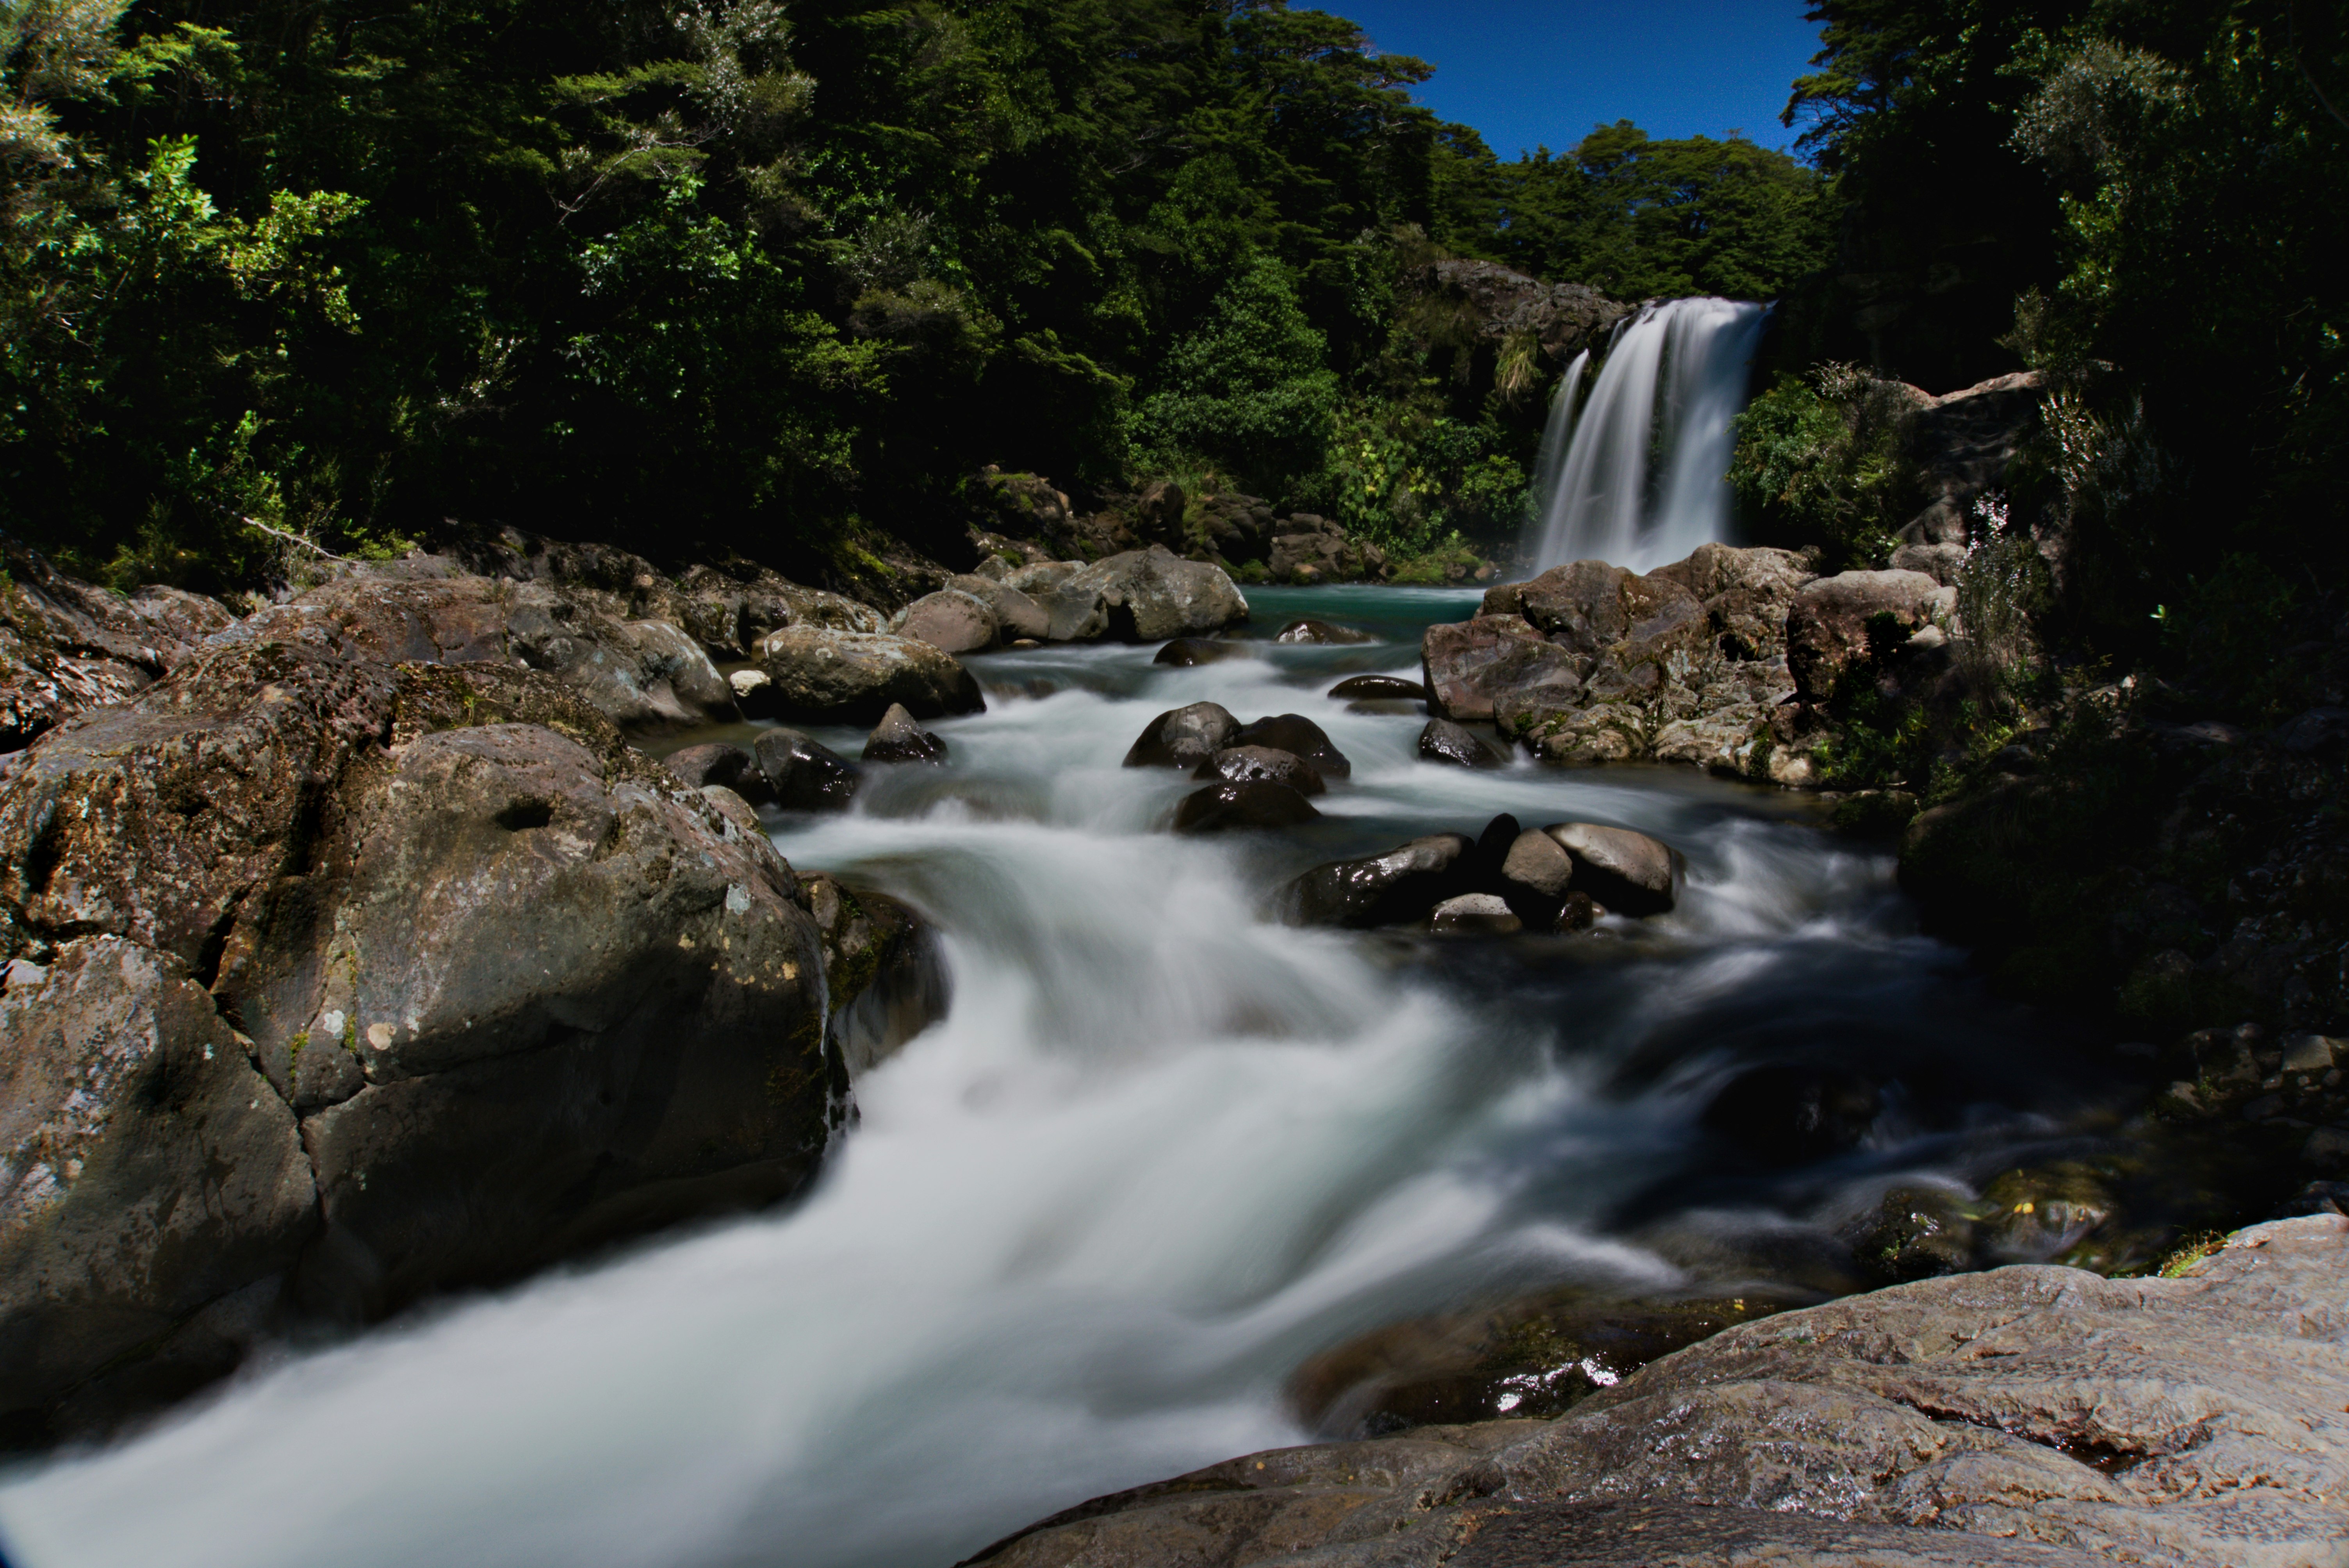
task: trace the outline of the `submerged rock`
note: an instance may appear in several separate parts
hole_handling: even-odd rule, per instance
[[[784,727],[764,731],[754,743],[757,764],[777,805],[787,810],[802,811],[843,810],[850,807],[860,782],[860,769],[799,730]]]
[[[983,711],[986,704],[975,678],[959,663],[933,645],[912,638],[795,626],[771,634],[758,645],[762,667],[775,684],[774,710],[781,716],[815,722],[876,723],[892,705],[903,705],[916,719]]]
[[[1261,746],[1243,746],[1225,748],[1202,764],[1193,777],[1203,779],[1218,778],[1232,782],[1266,781],[1284,785],[1309,797],[1325,793],[1326,784],[1315,769],[1292,753]]]
[[[1201,702],[1162,713],[1153,719],[1124,757],[1123,766],[1194,769],[1232,744],[1241,727],[1230,711],[1213,702]]]
[[[1324,645],[1369,644],[1377,641],[1374,636],[1353,628],[1339,626],[1320,620],[1308,618],[1291,621],[1280,628],[1274,639],[1277,643],[1320,645]]]
[[[1249,655],[1247,645],[1239,643],[1198,637],[1181,637],[1169,642],[1154,657],[1154,664],[1179,667],[1189,667]]]
[[[1388,676],[1356,676],[1339,682],[1326,695],[1331,698],[1350,701],[1369,700],[1389,700],[1426,701],[1429,689],[1423,684]]]
[[[1507,758],[1460,725],[1445,719],[1431,719],[1419,735],[1418,754],[1424,760],[1473,769],[1488,769],[1506,766]]]
[[[892,704],[868,738],[861,757],[864,763],[914,763],[941,765],[947,761],[948,748],[944,739],[922,728],[903,705]]]
[[[1475,845],[1464,835],[1446,833],[1419,838],[1380,855],[1329,862],[1314,867],[1283,886],[1273,898],[1277,918],[1294,925],[1337,925],[1362,929],[1417,921],[1433,905],[1461,891]]]
[[[1296,788],[1259,779],[1238,782],[1226,782],[1195,791],[1180,803],[1173,824],[1175,832],[1188,834],[1206,834],[1236,830],[1292,827],[1319,818],[1319,813]]]

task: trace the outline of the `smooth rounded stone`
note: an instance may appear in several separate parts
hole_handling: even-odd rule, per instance
[[[904,706],[918,719],[985,710],[984,698],[975,677],[949,655],[918,639],[882,634],[865,634],[794,625],[769,634],[759,644],[760,662],[777,687],[774,711],[784,717],[820,722],[876,722],[893,703]]]
[[[1574,868],[1571,857],[1545,831],[1531,830],[1520,831],[1503,857],[1499,872],[1500,893],[1529,925],[1543,928],[1554,927],[1568,893]]]
[[[1042,640],[1050,631],[1050,614],[1034,599],[1000,578],[968,573],[948,578],[947,589],[963,592],[983,602],[994,614],[1002,639],[1008,643]]]
[[[1446,718],[1431,719],[1419,735],[1417,749],[1423,760],[1473,769],[1488,769],[1506,766],[1507,758],[1462,726]]]
[[[1242,782],[1226,782],[1197,790],[1185,798],[1178,808],[1173,827],[1177,833],[1204,834],[1235,830],[1291,827],[1319,818],[1319,813],[1299,790],[1283,784],[1258,779]]]
[[[1389,700],[1426,701],[1428,688],[1422,683],[1388,676],[1365,675],[1350,677],[1336,684],[1326,695],[1332,699],[1348,700]]]
[[[862,754],[864,763],[912,763],[941,765],[947,761],[948,749],[944,739],[922,728],[903,705],[893,705],[869,737]]]
[[[753,747],[756,762],[775,803],[786,810],[799,811],[846,810],[860,784],[859,768],[801,731],[788,727],[770,730],[757,738]]]
[[[1523,929],[1525,923],[1502,897],[1487,893],[1467,893],[1442,902],[1431,913],[1428,924],[1432,933],[1441,935],[1486,935],[1513,934]]]
[[[1571,890],[1566,895],[1551,924],[1551,929],[1557,934],[1572,934],[1588,930],[1609,913],[1587,893]]]
[[[1357,645],[1372,643],[1378,639],[1370,634],[1352,628],[1339,626],[1318,619],[1303,618],[1288,623],[1277,633],[1274,641],[1284,644],[1332,645]]]
[[[1611,910],[1639,918],[1666,913],[1674,907],[1685,864],[1678,852],[1651,836],[1634,830],[1572,821],[1543,828],[1576,861],[1576,886]]]
[[[665,765],[688,784],[697,789],[716,785],[745,794],[765,793],[765,781],[751,753],[738,746],[719,741],[685,748],[664,758]]]
[[[1209,634],[1248,619],[1247,602],[1226,573],[1216,565],[1181,559],[1159,545],[1145,550],[1122,552],[1086,567],[1058,583],[1047,606],[1053,615],[1053,637],[1063,640],[1104,636],[1125,642],[1157,642],[1176,636]]]
[[[1265,747],[1245,746],[1225,748],[1202,764],[1193,777],[1202,779],[1219,779],[1235,783],[1260,780],[1285,785],[1309,797],[1324,793],[1327,786],[1317,771],[1294,754]]]
[[[1350,762],[1339,751],[1320,727],[1300,715],[1285,714],[1259,718],[1239,728],[1229,744],[1243,746],[1259,746],[1289,752],[1304,760],[1325,779],[1350,777]]]
[[[1513,813],[1502,812],[1491,819],[1478,835],[1470,869],[1474,878],[1474,891],[1498,892],[1501,871],[1508,852],[1523,831],[1522,825]]]
[[[1859,1146],[1883,1108],[1878,1086],[1857,1074],[1832,1066],[1795,1063],[1773,1063],[1745,1068],[1717,1091],[1699,1119],[1703,1128],[1761,1163],[1775,1166],[1801,1165],[1833,1157]]]
[[[1271,904],[1278,919],[1291,925],[1332,925],[1363,929],[1417,921],[1434,904],[1460,892],[1475,844],[1463,834],[1446,833],[1418,838],[1380,855],[1322,863],[1300,874],[1276,892]]]
[[[1123,766],[1193,769],[1234,743],[1240,727],[1236,717],[1219,704],[1202,702],[1164,712],[1152,720],[1123,758]]]
[[[1244,644],[1216,639],[1197,637],[1180,637],[1168,643],[1158,650],[1153,664],[1178,667],[1192,667],[1206,664],[1248,656],[1248,651]]]
[[[984,600],[973,593],[947,588],[924,596],[907,605],[895,629],[897,634],[925,642],[945,653],[957,655],[985,651],[998,644],[1001,630],[995,610]]]

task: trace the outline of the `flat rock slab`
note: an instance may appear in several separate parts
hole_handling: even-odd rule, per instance
[[[1068,1511],[973,1560],[1027,1568],[1174,1568],[1176,1563],[1279,1562],[1283,1568],[1531,1568],[1554,1564],[2084,1564],[2098,1563],[2304,1568],[2349,1563],[2349,1219],[2326,1213],[2249,1228],[2175,1278],[2112,1280],[2060,1266],[2027,1265],[1919,1282],[1744,1324],[1655,1362],[1550,1422],[1506,1420],[1254,1454]]]

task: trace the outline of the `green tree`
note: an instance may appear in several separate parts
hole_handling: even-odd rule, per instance
[[[1339,404],[1339,380],[1325,364],[1326,345],[1306,318],[1287,266],[1276,257],[1259,254],[1245,261],[1195,330],[1177,342],[1166,357],[1155,390],[1139,411],[1145,443],[1165,450],[1195,452],[1226,467],[1246,481],[1285,496],[1319,469],[1325,458]]]

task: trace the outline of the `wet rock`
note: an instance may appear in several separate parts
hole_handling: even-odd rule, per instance
[[[766,783],[752,755],[741,748],[725,743],[709,743],[683,748],[663,758],[669,770],[696,789],[718,785],[745,795],[768,793]]]
[[[1583,686],[1572,655],[1547,641],[1522,617],[1488,615],[1461,624],[1430,626],[1423,639],[1423,661],[1429,709],[1434,716],[1464,722],[1493,722],[1497,703],[1506,697],[1526,708],[1572,707]]]
[[[1331,698],[1344,700],[1390,700],[1425,701],[1429,693],[1423,684],[1397,677],[1382,676],[1356,676],[1337,683],[1327,695]]]
[[[1609,913],[1605,907],[1599,904],[1587,893],[1570,890],[1565,896],[1549,927],[1556,934],[1569,934],[1588,930]]]
[[[1257,746],[1286,751],[1299,757],[1327,779],[1350,778],[1350,763],[1318,725],[1300,715],[1286,714],[1257,719],[1235,732],[1231,744],[1237,746]]]
[[[986,600],[974,593],[953,588],[926,594],[908,604],[891,626],[895,634],[921,641],[950,655],[981,652],[997,645],[1002,632],[995,611]]]
[[[1704,1129],[1755,1160],[1770,1165],[1804,1165],[1847,1151],[1861,1143],[1882,1109],[1878,1087],[1861,1076],[1836,1067],[1782,1063],[1753,1067],[1739,1073],[1717,1092],[1700,1118]]]
[[[1002,641],[1010,642],[1025,639],[1041,641],[1050,634],[1050,614],[1035,600],[1000,579],[977,575],[962,575],[948,578],[947,588],[971,595],[984,603],[995,617]]]
[[[1261,780],[1284,785],[1308,797],[1325,793],[1326,783],[1312,767],[1289,752],[1259,746],[1242,746],[1225,748],[1202,764],[1193,777],[1203,779],[1218,779],[1236,783]]]
[[[875,723],[891,705],[903,705],[916,719],[981,711],[986,706],[977,681],[957,660],[929,645],[911,638],[794,626],[768,634],[758,645],[761,666],[775,685],[774,710],[784,717],[816,722]]]
[[[1436,834],[1414,840],[1380,855],[1323,863],[1298,876],[1277,892],[1272,904],[1278,919],[1294,925],[1336,925],[1362,929],[1416,921],[1434,904],[1460,892],[1475,844],[1461,834]]]
[[[1506,851],[1499,869],[1500,893],[1528,925],[1539,929],[1554,928],[1570,889],[1575,866],[1571,858],[1551,835],[1538,830],[1520,831]]]
[[[868,738],[862,754],[864,763],[914,763],[942,765],[947,760],[948,749],[946,741],[921,727],[903,705],[892,705]]]
[[[59,572],[37,552],[0,534],[0,754],[17,751],[44,731],[80,711],[124,700],[192,655],[198,643],[233,621],[225,608],[203,597],[154,585],[140,589],[127,601]]]
[[[180,1325],[212,1304],[265,1281],[271,1297],[317,1228],[316,1196],[293,1111],[259,1075],[203,989],[176,959],[116,935],[67,941],[34,982],[18,969],[0,1006],[0,1412],[37,1429],[58,1400],[117,1362],[150,1358]],[[233,1351],[222,1367],[148,1369],[150,1376],[220,1374],[235,1363]]]
[[[1179,667],[1190,667],[1248,655],[1244,644],[1198,637],[1185,637],[1173,640],[1161,648],[1154,658],[1154,664]]]
[[[1498,889],[1502,868],[1512,847],[1523,831],[1522,825],[1513,813],[1502,812],[1490,819],[1476,839],[1472,859],[1465,869],[1474,880],[1474,891],[1493,892]]]
[[[1246,829],[1287,828],[1317,819],[1320,815],[1299,790],[1283,784],[1261,780],[1213,785],[1186,796],[1178,808],[1173,827],[1177,833],[1203,834]]]
[[[1978,1251],[1995,1263],[2044,1263],[2067,1254],[2116,1217],[2119,1206],[2102,1173],[2081,1162],[2065,1162],[2053,1166],[2008,1171],[1991,1182],[1982,1192],[1982,1214],[1976,1226]]]
[[[1558,823],[1543,829],[1574,859],[1577,887],[1611,909],[1636,918],[1664,913],[1674,907],[1685,867],[1680,853],[1651,836],[1628,830],[1585,823]]]
[[[1974,1221],[1978,1205],[1964,1193],[1944,1186],[1904,1183],[1889,1188],[1873,1205],[1842,1228],[1841,1234],[1863,1266],[1882,1283],[1899,1283],[1963,1272],[1975,1267]]]
[[[1307,618],[1289,622],[1279,629],[1273,640],[1283,644],[1339,645],[1357,645],[1376,642],[1376,638],[1357,629],[1338,626],[1320,620]]]
[[[1925,624],[1944,590],[1934,579],[1914,571],[1850,572],[1808,583],[1795,595],[1786,621],[1786,656],[1796,692],[1806,705],[1824,702],[1831,695],[1837,677],[1857,659],[1891,651],[1873,645],[1869,624],[1877,616],[1889,615],[1903,638]]]
[[[935,927],[912,906],[870,889],[851,885],[826,872],[802,876],[802,894],[822,936],[824,974],[831,1009],[828,1036],[852,1077],[869,1071],[947,1013],[952,992]]]
[[[1493,935],[1512,934],[1523,929],[1524,923],[1503,898],[1490,893],[1465,893],[1450,898],[1436,905],[1429,916],[1429,931],[1437,935]]]
[[[789,811],[843,810],[850,806],[861,780],[858,768],[799,730],[778,727],[761,734],[754,746],[756,762],[776,804]]]
[[[1473,769],[1488,769],[1506,766],[1507,758],[1463,727],[1447,719],[1431,719],[1422,731],[1418,740],[1418,754],[1423,760]]]
[[[1152,720],[1123,758],[1123,766],[1194,769],[1233,744],[1241,727],[1234,715],[1216,703],[1202,702],[1162,713]]]
[[[1207,634],[1247,619],[1247,603],[1226,573],[1213,564],[1181,560],[1161,546],[1147,551],[1127,551],[1071,573],[1040,600],[1051,617],[1051,637],[1056,640],[1086,640],[1102,637],[1128,642],[1158,642],[1177,636]]]

